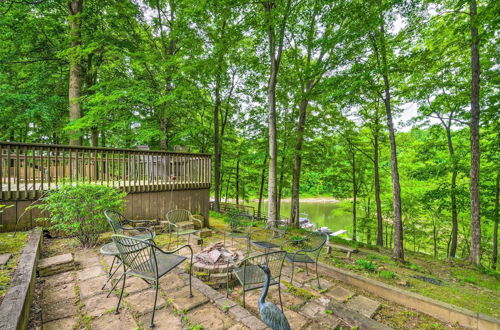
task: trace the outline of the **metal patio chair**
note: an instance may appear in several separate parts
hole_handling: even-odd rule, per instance
[[[104,214],[114,233],[115,234],[130,236],[139,239],[153,241],[156,236],[154,229],[151,229],[147,227],[136,227],[130,226],[136,224],[151,223],[151,228],[154,221],[150,220],[132,220],[128,219],[122,214],[118,212],[110,210],[105,210]],[[112,263],[108,272],[108,278],[102,288],[103,291],[105,287],[118,270],[118,264],[113,272],[114,263],[120,260],[120,256],[116,247],[115,247],[113,241],[101,247],[101,253],[104,255],[112,255],[113,257]],[[118,282],[113,287],[110,292],[115,288]]]
[[[296,263],[304,263],[306,268],[306,272],[308,275],[308,269],[307,264],[311,263],[315,264],[317,282],[320,289],[321,289],[318,273],[318,261],[321,250],[329,239],[329,234],[322,232],[310,232],[307,236],[301,239],[291,239],[285,242],[281,245],[281,249],[284,249],[286,245],[299,246],[300,248],[294,252],[287,252],[285,259],[292,264],[292,274],[290,283],[293,284],[294,269]]]
[[[230,218],[228,231],[224,231],[224,244],[225,246],[226,237],[231,237],[231,246],[235,245],[234,244],[234,239],[246,239],[247,243],[247,253],[250,249],[249,244],[250,242],[249,237],[251,230],[253,226],[253,216],[245,213],[240,213],[234,215]]]
[[[278,285],[279,296],[281,309],[283,310],[280,282],[282,267],[286,253],[285,251],[273,251],[267,253],[261,254],[243,259],[238,265],[234,265],[233,269],[227,273],[226,293],[226,297],[228,297],[229,291],[229,285],[231,274],[234,274],[236,278],[243,287],[243,307],[245,307],[245,293],[248,291],[255,290],[263,287],[265,280],[265,274],[258,265],[266,265],[270,270],[271,277],[270,278],[270,286],[274,285]],[[230,262],[228,260],[228,268]]]
[[[250,245],[263,249],[267,252],[271,249],[275,248],[279,248],[281,243],[280,240],[284,238],[288,230],[288,222],[284,220],[277,220],[273,221],[268,221],[265,227],[252,231],[249,235],[249,239]],[[253,240],[252,237],[255,237],[257,233],[264,233],[264,238],[259,240]]]
[[[112,238],[120,254],[120,258],[124,266],[124,271],[122,275],[122,286],[119,301],[116,308],[115,314],[118,314],[127,276],[134,276],[142,279],[155,288],[155,297],[151,320],[150,327],[154,327],[154,319],[159,287],[159,279],[178,266],[188,258],[174,253],[184,248],[189,248],[191,254],[190,259],[189,285],[190,293],[189,297],[193,297],[191,282],[192,271],[193,251],[190,245],[184,245],[172,251],[165,251],[158,247],[153,242],[122,235],[113,235]]]
[[[176,246],[178,246],[179,240],[179,236],[188,235],[188,243],[190,238],[190,235],[195,234],[201,231],[203,225],[202,221],[193,217],[190,211],[182,209],[178,209],[169,211],[166,216],[169,234],[169,243],[168,247],[169,249],[172,237],[172,232],[176,233]],[[203,239],[202,241],[201,249],[203,246]],[[197,223],[200,226],[197,229]]]

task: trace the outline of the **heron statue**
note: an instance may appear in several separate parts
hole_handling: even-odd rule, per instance
[[[280,310],[277,306],[270,302],[265,302],[269,287],[271,274],[269,268],[265,265],[258,265],[264,271],[265,275],[265,280],[261,296],[258,302],[260,314],[261,319],[266,325],[275,330],[291,330],[291,328],[286,317],[281,309]]]

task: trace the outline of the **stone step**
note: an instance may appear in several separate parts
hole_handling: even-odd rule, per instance
[[[75,269],[75,264],[73,256],[71,253],[59,255],[53,257],[45,258],[40,260],[38,266],[38,271],[40,276],[47,276],[57,274]]]
[[[381,305],[379,302],[360,295],[357,295],[347,301],[346,306],[351,309],[371,319]]]

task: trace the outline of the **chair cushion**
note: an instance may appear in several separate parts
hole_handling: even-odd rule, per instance
[[[273,243],[265,241],[252,241],[251,244],[256,246],[259,247],[266,249],[276,248],[279,247],[279,246]]]
[[[188,258],[186,257],[175,254],[165,254],[160,252],[156,250],[155,252],[158,269],[158,279],[176,267],[185,260]],[[136,270],[129,269],[128,273],[131,275],[151,280],[156,280],[154,273],[144,272]],[[141,264],[141,266],[145,266],[145,269],[154,269],[154,259],[151,259]]]
[[[237,280],[242,284],[245,291],[253,290],[255,289],[262,288],[264,283],[265,278],[265,274],[259,266],[255,265],[248,265],[245,267],[241,267],[234,270]],[[275,285],[279,283],[271,278],[270,285]]]
[[[286,260],[290,262],[309,263],[315,263],[315,261],[307,255],[305,254],[299,254],[287,253],[286,258]]]

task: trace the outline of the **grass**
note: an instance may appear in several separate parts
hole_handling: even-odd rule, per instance
[[[14,237],[13,233],[0,233],[0,254],[4,254],[8,253],[12,254],[12,256],[4,267],[0,269],[0,302],[8,289],[10,280],[13,273],[15,271],[20,254],[26,242],[28,236],[28,232],[19,232]]]
[[[405,255],[406,263],[395,262],[391,257],[391,250],[383,247],[371,246],[358,242],[348,241],[335,237],[330,240],[341,245],[355,247],[359,252],[351,255],[351,260],[347,259],[345,253],[334,250],[332,256],[322,252],[320,262],[351,271],[382,282],[438,300],[477,312],[500,318],[500,272],[486,271],[472,267],[467,262],[457,259],[452,261],[440,260],[428,255],[406,251]],[[440,279],[444,285],[434,285],[412,277],[418,275]],[[212,212],[210,221],[211,225],[224,226],[224,222],[218,214]],[[304,235],[304,231],[300,229],[291,229],[287,238],[300,235]]]

